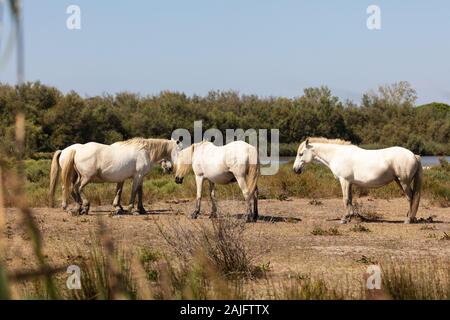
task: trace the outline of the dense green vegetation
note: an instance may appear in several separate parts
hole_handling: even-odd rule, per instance
[[[378,88],[377,92],[370,92],[364,95],[360,105],[348,101],[342,102],[326,87],[305,89],[302,95],[294,98],[272,97],[263,98],[253,95],[240,95],[235,92],[212,91],[205,97],[175,92],[162,92],[158,95],[146,96],[125,92],[114,96],[107,95],[84,98],[74,92],[63,94],[58,89],[35,82],[15,87],[0,84],[0,161],[14,152],[14,132],[15,112],[21,107],[26,111],[26,157],[41,158],[42,154],[63,148],[76,142],[94,141],[108,143],[137,136],[169,138],[174,129],[180,128],[193,129],[194,120],[203,120],[203,128],[233,129],[238,128],[278,128],[280,132],[281,151],[286,155],[291,155],[300,141],[308,136],[319,136],[348,139],[355,143],[370,147],[401,145],[421,154],[450,154],[450,106],[436,103],[415,108],[416,93],[406,82]]]

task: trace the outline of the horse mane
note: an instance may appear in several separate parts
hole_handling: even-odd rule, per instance
[[[179,152],[178,156],[180,161],[177,161],[176,168],[176,175],[180,177],[183,177],[187,175],[190,171],[192,167],[192,158],[195,146],[199,144],[192,144],[192,145],[186,148]]]
[[[352,143],[348,141],[340,139],[330,139],[322,137],[311,137],[310,139],[309,137],[309,142],[312,143],[316,142],[317,143],[329,144],[346,145],[351,145]]]
[[[173,141],[165,139],[148,139],[140,137],[136,137],[125,141],[119,142],[119,144],[124,145],[134,146],[138,148],[146,150],[149,154],[150,159],[153,161],[158,161],[168,156],[172,153],[174,146]]]
[[[352,143],[348,141],[340,139],[330,139],[322,137],[312,137],[308,138],[309,143],[319,143],[326,144],[345,145],[352,145]],[[300,145],[298,149],[299,151],[304,149],[305,147],[306,140],[300,144]]]

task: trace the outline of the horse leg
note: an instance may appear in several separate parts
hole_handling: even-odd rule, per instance
[[[76,182],[73,184],[72,189],[72,197],[76,198],[76,203],[75,207],[71,210],[67,210],[69,209],[65,210],[73,215],[79,215],[82,209],[82,201],[79,189],[80,188],[80,184],[81,182],[79,177]]]
[[[347,211],[344,215],[341,220],[341,223],[344,224],[350,221],[352,216],[354,215],[354,209],[352,203],[352,198],[351,183],[346,180],[341,178],[340,180],[341,188],[342,188],[344,207],[345,207]]]
[[[256,188],[254,193],[253,196],[253,217],[254,221],[257,221],[259,215],[258,210],[258,188]]]
[[[73,189],[71,193],[71,195],[73,199],[76,202],[74,203],[78,203],[81,204],[82,202],[82,201],[78,193]]]
[[[249,194],[248,188],[245,177],[243,176],[235,176],[239,186],[240,187],[244,197],[247,207],[247,222],[256,222],[256,220],[254,220],[254,215],[252,211],[252,206],[251,202],[253,195]]]
[[[113,207],[116,209],[113,214],[116,215],[121,214],[123,213],[123,209],[120,203],[121,202],[121,198],[124,182],[118,182],[116,186],[116,194],[113,203]]]
[[[68,210],[68,205],[66,200],[64,196],[62,197],[62,201],[61,206],[63,211],[68,211],[67,208]],[[60,186],[62,187],[62,194],[64,195],[65,189],[64,185]],[[72,189],[72,193],[74,192]]]
[[[210,218],[217,218],[217,210],[215,194],[215,185],[213,182],[209,181],[210,191],[210,197],[212,209],[211,210]]]
[[[78,175],[74,174],[72,178],[72,186],[71,195],[75,203],[81,204],[81,200],[78,196],[77,192],[75,190],[75,186],[79,180]],[[65,198],[66,197],[63,197],[62,202],[62,208],[65,212],[66,211],[68,206],[67,201]],[[61,185],[62,191],[63,195],[65,190],[64,184]]]
[[[79,212],[80,215],[86,214],[86,216],[89,212],[90,207],[90,203],[88,199],[84,194],[83,190],[85,186],[89,183],[89,179],[87,178],[82,177],[80,182],[79,184],[78,193],[82,201],[81,208],[81,209]]]
[[[139,214],[146,214],[147,212],[144,207],[143,204],[143,184],[141,183],[138,188],[137,192],[138,198],[138,210]]]
[[[412,193],[411,182],[401,181],[397,178],[395,180],[407,198],[409,205],[409,209],[407,213],[407,217],[405,220],[405,224],[409,224],[410,223],[415,222],[415,217],[411,217],[412,207],[413,204],[412,199]]]
[[[196,219],[197,217],[200,213],[201,202],[202,192],[202,188],[204,179],[203,176],[197,176],[195,177],[196,183],[196,205],[194,210],[192,214],[191,213],[191,218]]]
[[[134,209],[135,198],[139,188],[142,182],[142,178],[141,178],[138,176],[136,176],[133,180],[131,193],[130,200],[128,208],[128,212],[133,213]]]
[[[74,174],[72,181],[72,188],[71,195],[74,201],[77,203],[81,204],[82,202],[82,201],[78,193],[76,192],[74,187],[75,185],[79,180],[78,174]]]

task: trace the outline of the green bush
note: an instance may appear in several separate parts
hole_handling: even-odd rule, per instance
[[[188,96],[183,93],[166,91],[150,97],[126,92],[116,94],[84,98],[73,91],[63,94],[57,89],[34,81],[17,87],[0,84],[0,134],[3,138],[0,142],[0,153],[13,157],[15,150],[14,136],[15,114],[21,105],[26,114],[26,137],[25,156],[34,159],[49,159],[55,150],[64,148],[72,144],[93,141],[107,144],[137,136],[169,138],[175,128],[185,128],[193,132],[193,122],[202,119],[204,129],[217,128],[225,134],[225,129],[280,129],[280,155],[291,156],[296,154],[298,144],[308,136],[320,136],[346,139],[358,144],[377,146],[388,146],[397,145],[407,147],[417,153],[428,154],[450,154],[450,106],[436,103],[414,108],[415,90],[406,82],[381,87],[376,91],[364,94],[361,104],[340,101],[327,87],[306,88],[302,95],[294,98],[274,97],[265,98],[254,95],[242,95],[232,91],[213,91],[204,96]]]

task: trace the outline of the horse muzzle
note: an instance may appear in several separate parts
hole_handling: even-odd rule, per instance
[[[298,168],[294,168],[294,172],[297,174],[301,174],[302,172],[302,168],[300,167],[296,167]]]
[[[183,179],[185,178],[175,177],[175,183],[178,184],[182,184],[183,183]]]

